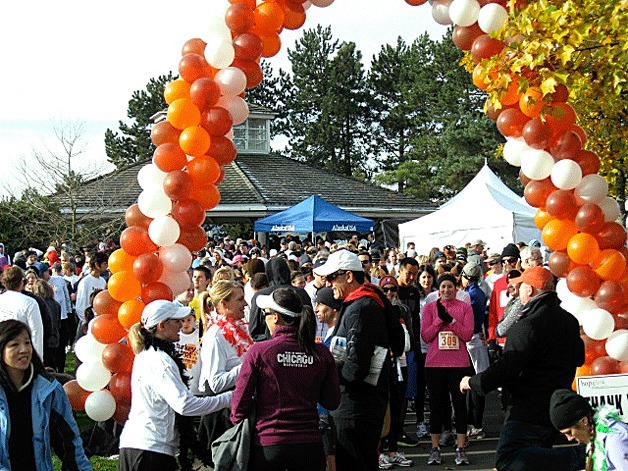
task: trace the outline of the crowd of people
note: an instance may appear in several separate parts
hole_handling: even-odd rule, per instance
[[[427,465],[443,464],[443,447],[455,447],[454,464],[468,465],[467,444],[484,438],[485,395],[498,388],[507,419],[501,430],[495,462],[498,470],[556,469],[627,469],[628,429],[611,411],[594,412],[569,391],[577,369],[584,361],[584,347],[577,320],[560,307],[551,272],[544,265],[548,255],[536,240],[491,250],[479,239],[460,247],[445,245],[420,255],[414,246],[385,248],[370,233],[365,240],[356,235],[337,243],[280,238],[270,248],[254,240],[215,238],[193,258],[189,289],[170,300],[153,301],[145,307],[141,321],[130,329],[128,340],[135,353],[130,414],[120,437],[120,470],[190,469],[190,453],[211,464],[211,444],[230,427],[251,414],[255,417],[248,469],[276,470],[371,470],[413,466],[399,447],[416,447],[422,437],[432,441]],[[34,420],[35,402],[30,408],[33,426],[27,427],[19,408],[42,383],[54,396],[55,420],[64,419],[66,445],[60,456],[89,470],[70,410],[51,376],[64,370],[66,353],[93,318],[93,297],[108,284],[107,249],[76,253],[68,249],[51,247],[45,252],[28,249],[9,257],[0,243],[1,284],[0,305],[0,403],[11,427],[0,428],[0,439],[8,444],[0,458],[14,469],[36,469],[23,466],[30,457],[16,454],[16,439],[40,434],[43,426],[54,448],[55,429]],[[624,454],[609,452],[595,431],[603,421],[603,431]],[[553,444],[561,432],[583,446],[554,448]],[[571,411],[564,403],[577,405],[577,417],[556,410]],[[407,412],[416,411],[416,422],[408,429]],[[11,349],[22,349],[18,361],[8,354]]]

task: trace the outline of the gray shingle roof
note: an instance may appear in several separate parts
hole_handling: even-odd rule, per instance
[[[362,216],[381,219],[410,219],[432,212],[435,208],[429,204],[384,188],[302,163],[283,156],[271,155],[241,155],[225,168],[225,177],[219,188],[221,195],[220,204],[208,213],[209,218],[223,217],[258,218],[289,207],[315,194],[340,207]],[[78,199],[79,212],[103,211],[103,206],[107,208],[106,212],[122,215],[126,209],[136,201],[141,189],[137,181],[137,174],[143,163],[99,177],[86,183]]]

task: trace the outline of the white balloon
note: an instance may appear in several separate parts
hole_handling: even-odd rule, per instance
[[[590,174],[583,177],[581,183],[575,188],[574,193],[579,204],[583,204],[585,202],[589,202],[598,204],[607,196],[608,190],[608,185],[605,179],[601,175],[595,174]]]
[[[111,378],[111,373],[103,364],[101,360],[97,360],[83,363],[78,367],[76,374],[76,379],[79,385],[84,389],[88,391],[96,391],[105,387],[109,382]]]
[[[628,330],[624,329],[620,329],[613,332],[608,338],[605,344],[607,354],[614,359],[619,361],[628,362]]]
[[[561,302],[560,306],[564,309],[569,312],[578,320],[580,325],[582,324],[582,314],[596,308],[596,304],[592,299],[588,298],[584,298],[574,295],[568,299]]]
[[[235,57],[235,51],[231,39],[227,39],[218,34],[212,33],[208,38],[205,50],[205,57],[208,63],[215,68],[219,69],[223,69],[229,66],[233,61]]]
[[[483,6],[480,10],[478,17],[478,25],[482,31],[488,34],[501,28],[507,20],[508,16],[508,11],[502,6],[496,3],[491,3]]]
[[[167,173],[160,170],[156,165],[151,163],[144,166],[139,171],[137,176],[137,180],[141,188],[144,190],[161,187],[165,178]]]
[[[613,316],[607,311],[603,309],[597,308],[580,314],[582,325],[585,334],[595,340],[602,340],[608,338],[611,334],[613,332],[615,323]]]
[[[95,339],[91,333],[88,333],[77,340],[74,348],[75,356],[83,363],[100,359],[103,351],[107,345],[99,342]]]
[[[225,108],[231,115],[233,120],[233,124],[236,125],[244,123],[248,117],[249,113],[248,105],[245,100],[238,96],[233,97],[223,96],[218,100],[216,106]]]
[[[480,3],[476,0],[453,0],[449,8],[449,16],[454,24],[460,26],[465,27],[470,26],[477,22],[480,10]]]
[[[149,224],[148,233],[151,240],[158,246],[169,246],[175,244],[180,235],[180,228],[178,222],[169,216],[160,216],[162,217],[157,217]]]
[[[558,188],[564,190],[570,190],[579,185],[582,180],[582,170],[579,164],[572,160],[568,159],[562,159],[554,164],[551,173],[551,182]]]
[[[335,0],[310,0],[311,4],[315,6],[323,8],[326,7],[330,6],[334,1]]]
[[[434,0],[432,4],[432,14],[433,18],[438,24],[443,25],[449,25],[453,23],[450,17],[449,10],[452,0]]]
[[[510,164],[514,166],[521,167],[521,154],[526,151],[532,149],[527,144],[523,138],[512,138],[508,137],[504,145],[503,150],[504,159]]]
[[[226,40],[231,40],[231,32],[225,21],[225,14],[227,9],[230,5],[230,3],[226,2],[220,6],[221,11],[224,8],[220,16],[214,16],[209,19],[208,30],[210,35],[220,37]],[[216,8],[212,4],[212,9]]]
[[[176,243],[172,245],[159,248],[159,258],[162,262],[164,269],[175,272],[187,270],[191,266],[192,260],[192,256],[188,248],[181,244]]]
[[[222,95],[231,96],[236,96],[245,91],[246,85],[246,76],[242,70],[236,67],[228,67],[217,72],[214,78],[214,80],[218,85],[221,91]]]
[[[143,214],[150,218],[155,218],[169,214],[172,208],[172,200],[164,193],[163,188],[154,188],[142,191],[138,197],[138,207]]]
[[[550,176],[554,162],[552,155],[543,150],[531,149],[521,153],[521,169],[528,178],[535,180],[542,180]]]
[[[607,196],[598,204],[602,210],[604,214],[605,218],[605,222],[613,222],[617,220],[620,215],[620,209],[619,205],[615,199],[611,197]]]
[[[576,295],[572,293],[567,286],[567,282],[565,278],[560,278],[556,284],[556,288],[555,289],[558,296],[561,301],[567,301]]]
[[[112,394],[106,390],[99,390],[91,393],[87,398],[85,402],[85,412],[90,418],[96,422],[100,422],[108,420],[114,415],[116,408],[116,401]]]
[[[191,281],[190,279],[190,275],[185,271],[174,272],[169,270],[164,269],[161,276],[158,281],[165,284],[172,290],[173,296],[180,294],[187,290],[190,286]]]

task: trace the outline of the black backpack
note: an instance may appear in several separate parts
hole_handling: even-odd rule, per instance
[[[394,357],[398,357],[403,355],[405,347],[405,334],[400,321],[399,313],[394,307],[385,295],[377,290],[379,298],[381,299],[384,304],[384,311],[388,337],[389,347],[392,352]]]

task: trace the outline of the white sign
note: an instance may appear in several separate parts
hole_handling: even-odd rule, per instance
[[[273,225],[271,229],[271,232],[294,231],[295,231],[295,226],[293,225]]]
[[[337,224],[332,227],[332,231],[349,231],[354,232],[356,231],[356,227],[355,225],[343,224]]]
[[[589,400],[593,408],[603,405],[610,405],[615,407],[618,411],[624,422],[628,422],[628,374],[615,374],[617,375],[583,376],[577,378],[577,393]]]

